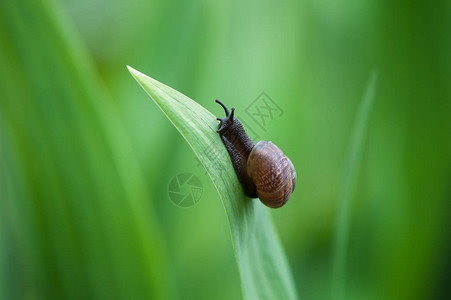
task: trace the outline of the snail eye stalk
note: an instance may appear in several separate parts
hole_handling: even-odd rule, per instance
[[[226,114],[226,117],[228,117],[230,113],[228,109],[220,100],[216,99],[215,102],[219,104],[223,107]]]
[[[227,131],[229,129],[233,122],[235,108],[232,108],[231,110],[231,114],[230,112],[226,106],[220,101],[217,99],[214,101],[219,104],[223,107],[226,114],[226,117],[224,118],[216,118],[217,120],[221,122],[219,128],[220,129],[216,131],[219,133],[223,133]]]

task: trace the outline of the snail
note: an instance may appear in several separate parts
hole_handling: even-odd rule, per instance
[[[215,101],[223,107],[226,114],[225,118],[217,118],[220,123],[217,132],[220,136],[229,154],[236,174],[244,190],[245,195],[251,198],[259,198],[264,205],[273,208],[278,208],[282,206],[287,202],[295,188],[297,175],[293,165],[289,158],[274,144],[269,141],[260,141],[254,144],[245,131],[240,121],[234,117],[234,107],[230,113],[228,109],[220,100]]]

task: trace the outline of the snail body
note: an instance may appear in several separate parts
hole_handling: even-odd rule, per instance
[[[278,208],[282,206],[287,202],[295,188],[297,175],[293,165],[289,158],[272,142],[264,141],[260,141],[254,144],[244,130],[240,121],[234,117],[234,107],[230,113],[225,105],[218,100],[216,100],[224,109],[226,114],[225,118],[217,118],[220,122],[218,132],[231,158],[234,169],[241,184],[244,190],[245,195],[251,198],[259,198],[263,204],[272,208]]]

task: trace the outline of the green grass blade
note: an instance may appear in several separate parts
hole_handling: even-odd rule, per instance
[[[333,299],[344,299],[345,295],[346,275],[346,257],[349,235],[350,217],[351,201],[353,186],[355,185],[359,169],[365,138],[373,103],[375,96],[375,88],[377,79],[377,75],[374,71],[370,77],[365,94],[360,105],[349,146],[349,149],[341,192],[338,204],[338,210],[336,219],[335,232],[334,254],[332,280],[332,291]]]
[[[238,181],[228,154],[217,133],[218,123],[215,116],[198,104],[186,96],[163,84],[133,69],[128,67],[133,76],[168,118],[186,140],[207,171],[217,190],[224,206],[229,222],[237,262],[241,278],[243,292],[246,299],[293,299],[297,298],[291,274],[284,254],[266,207],[261,204],[259,200],[246,198]],[[218,105],[218,114],[223,112]]]
[[[0,299],[143,299],[171,297],[173,288],[169,278],[164,241],[149,209],[149,193],[122,126],[121,119],[102,88],[102,84],[77,37],[66,22],[67,18],[54,1],[38,0],[21,1],[5,0],[0,2],[0,231]]]

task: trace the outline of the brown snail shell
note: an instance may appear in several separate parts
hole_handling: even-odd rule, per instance
[[[256,188],[258,198],[266,205],[273,208],[277,208],[282,206],[287,202],[295,188],[296,178],[296,172],[293,165],[289,159],[276,145],[271,142],[263,141],[259,141],[253,148],[249,156],[247,164],[247,173],[252,178]]]

